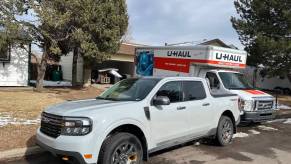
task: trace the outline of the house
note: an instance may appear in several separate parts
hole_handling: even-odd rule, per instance
[[[232,45],[228,45],[221,40],[219,39],[212,39],[214,40],[210,40],[199,44],[200,45],[209,45],[221,47],[227,48],[238,49],[238,48],[231,44]]]
[[[7,49],[3,48],[0,52],[0,86],[28,86],[29,84],[29,73],[30,53],[30,46],[27,46],[29,50],[29,52],[23,49],[14,47],[12,46],[7,46]]]
[[[128,43],[122,43],[118,52],[110,57],[110,59],[101,63],[97,63],[93,66],[92,71],[92,79],[97,81],[98,77],[98,74],[99,70],[110,69],[114,69],[115,71],[116,69],[119,74],[128,76],[132,76],[134,75],[135,65],[134,61],[135,59],[135,48],[138,46],[142,46],[138,44]],[[60,61],[59,64],[61,65],[63,74],[63,79],[67,81],[72,81],[72,69],[73,53],[69,53],[68,55],[62,56]],[[83,60],[81,56],[79,56],[77,62],[77,82],[81,83],[83,80]],[[110,80],[113,81],[115,80]]]
[[[268,90],[273,91],[275,90],[285,94],[290,94],[291,96],[291,71],[287,76],[279,77],[281,76],[269,77],[265,74],[267,73],[265,69],[263,68],[258,68],[251,66],[247,66],[246,69],[240,71],[244,74],[245,74],[246,79],[256,87],[261,89],[264,90]]]

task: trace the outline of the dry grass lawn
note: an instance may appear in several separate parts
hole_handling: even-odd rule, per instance
[[[31,91],[24,91],[20,92],[0,92],[0,113],[6,112],[11,113],[14,118],[22,118],[33,119],[39,116],[41,110],[46,107],[52,104],[53,104],[65,101],[63,99],[56,96],[55,94],[51,93],[38,93]]]
[[[42,110],[46,107],[54,104],[63,102],[67,100],[75,100],[80,99],[93,98],[99,95],[104,89],[104,87],[97,88],[92,87],[91,88],[81,89],[75,88],[77,89],[62,88],[46,89],[41,93],[30,91],[17,91],[13,92],[7,91],[0,91],[0,117],[4,117],[5,115],[9,115],[12,119],[21,120],[34,120],[38,119],[40,115]],[[35,144],[34,140],[35,136],[35,132],[39,125],[38,124],[34,125],[12,124],[8,124],[8,125],[0,127],[0,151],[7,150],[15,148],[19,148],[27,146],[31,146]]]
[[[286,105],[291,106],[291,96],[282,95],[278,96],[278,98],[279,102]]]

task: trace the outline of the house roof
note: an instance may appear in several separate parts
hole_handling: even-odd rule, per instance
[[[116,53],[118,54],[133,55],[135,54],[135,48],[139,46],[146,46],[146,45],[131,43],[122,43],[120,46],[120,48],[118,52]]]
[[[210,40],[199,44],[200,45],[209,45],[223,47],[228,48],[232,48],[232,47],[228,45],[219,39],[212,39],[214,40]]]
[[[146,45],[131,43],[122,43],[120,46],[120,47],[117,53],[116,52],[116,56],[118,56],[118,54],[123,55],[127,55],[134,56],[135,54],[135,48],[139,46],[146,46]],[[42,59],[40,59],[41,54],[37,54],[36,52],[33,52],[31,58],[31,63],[36,63]],[[48,64],[59,64],[59,62],[51,60],[50,58],[48,61]]]

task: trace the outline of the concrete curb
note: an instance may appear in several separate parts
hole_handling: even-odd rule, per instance
[[[45,151],[43,150],[39,147],[38,146],[34,146],[34,147],[23,148],[19,148],[5,151],[1,151],[0,154],[0,161],[7,160],[5,159],[19,158],[31,155],[42,153]]]

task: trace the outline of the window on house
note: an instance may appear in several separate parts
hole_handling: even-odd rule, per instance
[[[10,48],[9,44],[5,43],[7,44],[4,44],[0,45],[0,61],[10,61]]]

